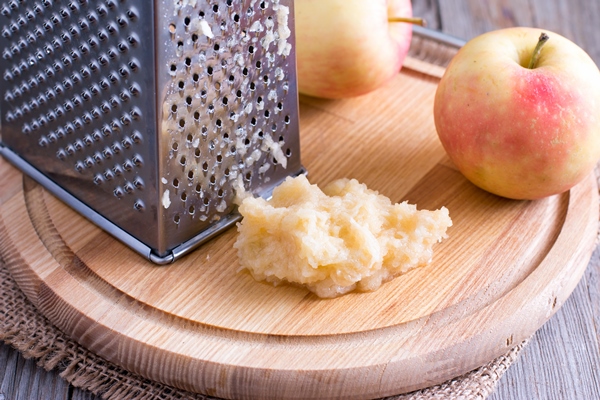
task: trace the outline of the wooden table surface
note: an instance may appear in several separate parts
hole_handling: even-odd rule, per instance
[[[600,399],[600,346],[600,252],[597,248],[580,283],[564,306],[536,333],[522,352],[519,358],[501,379],[495,392],[489,399]],[[413,0],[414,14],[426,18],[429,27],[466,40],[487,31],[510,26],[531,26],[543,28],[563,35],[578,43],[600,66],[600,1],[582,0]],[[94,399],[94,396],[71,386],[53,371],[47,372],[37,367],[33,361],[24,359],[18,352],[6,345],[0,343],[0,400],[27,399]]]

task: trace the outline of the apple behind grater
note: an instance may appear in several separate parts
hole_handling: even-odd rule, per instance
[[[148,2],[140,0],[34,0],[0,1],[2,97],[0,101],[1,131],[0,151],[3,156],[66,203],[148,259],[160,265],[171,262],[240,220],[233,199],[242,190],[266,197],[285,177],[301,173],[292,0],[257,1],[169,0]]]

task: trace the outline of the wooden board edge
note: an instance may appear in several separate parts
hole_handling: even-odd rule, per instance
[[[57,288],[42,282],[39,276],[35,285],[31,285],[32,275],[27,271],[30,267],[27,260],[5,241],[6,228],[2,220],[0,233],[3,239],[3,256],[15,274],[20,285],[29,282],[28,296],[55,325],[71,334],[86,348],[131,371],[140,373],[150,360],[167,360],[185,367],[176,368],[191,380],[182,385],[182,376],[157,372],[145,377],[185,389],[227,398],[279,397],[288,392],[293,399],[294,393],[303,393],[301,399],[309,394],[301,392],[303,384],[319,376],[333,382],[345,382],[344,386],[314,394],[316,398],[356,398],[379,397],[417,389],[424,385],[439,383],[468,371],[508,351],[511,346],[528,337],[556,312],[580,280],[591,255],[597,231],[598,211],[598,191],[596,181],[591,175],[585,182],[572,190],[566,220],[557,240],[558,244],[567,239],[576,221],[573,212],[575,207],[587,210],[587,214],[578,217],[588,221],[582,235],[586,239],[579,242],[576,251],[578,256],[567,267],[561,270],[562,262],[544,260],[535,274],[498,301],[468,317],[443,326],[443,332],[436,332],[441,316],[434,315],[417,323],[415,332],[419,332],[431,347],[430,357],[438,359],[442,362],[457,358],[465,347],[488,348],[480,352],[480,356],[465,363],[460,371],[455,370],[450,373],[434,373],[424,370],[432,360],[414,359],[402,353],[402,344],[395,344],[390,350],[396,349],[387,362],[358,367],[349,364],[346,368],[336,368],[329,370],[313,370],[306,368],[295,372],[291,364],[288,369],[275,370],[252,365],[233,366],[215,359],[200,360],[149,345],[143,360],[127,364],[121,362],[121,353],[140,344],[136,338],[126,336],[125,326],[118,327],[102,321],[102,316],[84,321],[78,318],[72,326],[60,322],[58,315],[77,313],[77,306],[64,303],[55,292]],[[347,341],[341,345],[349,351],[393,341],[398,327],[391,327],[358,335],[342,335]],[[298,351],[294,346],[299,345],[303,352],[310,351],[306,338],[287,340],[261,337],[246,344],[251,348],[273,345],[278,350]],[[479,328],[483,333],[472,335],[457,345],[445,346],[443,338],[452,327],[459,329],[460,323]],[[54,283],[62,285],[76,284],[75,278],[66,273],[57,262]],[[108,332],[124,334],[119,340],[118,350],[102,341],[89,341],[90,337],[105,337]],[[247,384],[244,390],[232,391],[233,380],[217,380],[224,375],[230,377],[242,374]],[[496,315],[504,304],[518,304],[518,310],[511,315]],[[519,304],[522,293],[531,293],[532,290],[540,294],[531,301]],[[264,391],[264,385],[277,382],[269,396]],[[377,386],[367,385],[365,379],[373,379],[377,376]],[[328,338],[320,338],[321,346],[330,346]],[[548,273],[559,270],[557,279],[551,279]],[[416,382],[415,376],[427,377],[426,381]],[[532,313],[536,314],[545,309],[539,318],[530,318]],[[506,326],[521,326],[519,330],[510,329]],[[405,373],[409,370],[420,372],[416,375]],[[157,332],[166,328],[156,325]],[[544,282],[540,286],[538,277]],[[110,310],[118,311],[111,305]]]

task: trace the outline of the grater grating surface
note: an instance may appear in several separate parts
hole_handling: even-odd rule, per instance
[[[2,127],[2,154],[79,211],[156,263],[170,262],[238,220],[233,200],[239,188],[264,196],[287,176],[301,173],[293,24],[293,5],[291,1],[236,1],[186,0],[155,1],[150,5],[140,0],[69,1],[43,0],[33,1],[15,0],[0,2],[2,97],[0,104]]]

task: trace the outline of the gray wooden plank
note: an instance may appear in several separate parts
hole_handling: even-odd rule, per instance
[[[527,1],[523,0],[497,0],[491,1],[469,0],[446,0],[444,1],[438,1],[440,16],[440,26],[441,30],[452,35],[468,40],[484,32],[511,26],[531,26],[533,22],[533,17]]]
[[[412,2],[413,10],[413,15],[421,18],[425,19],[427,28],[434,29],[439,29],[440,25],[440,15],[437,2],[436,0],[421,0]]]
[[[587,270],[585,278],[586,292],[589,297],[587,301],[591,309],[593,315],[593,319],[587,322],[594,327],[594,335],[596,343],[600,344],[600,251],[598,247],[592,258],[590,265]],[[597,373],[600,374],[600,368]]]
[[[0,347],[0,371],[4,371],[0,378],[0,395],[5,397],[6,400],[23,400],[46,399],[65,400],[69,399],[69,384],[57,375],[55,371],[48,372],[37,366],[33,360],[27,360],[11,347],[1,342]]]
[[[590,300],[590,289],[598,293],[598,287],[593,287],[589,282],[598,280],[600,260],[597,251],[585,275],[571,296],[560,309],[534,336],[521,353],[519,358],[509,369],[500,382],[490,400],[512,399],[559,399],[563,400],[590,399],[600,399],[600,383],[598,373],[600,369],[600,355],[597,338],[597,326],[588,322],[594,320],[593,308]]]
[[[438,13],[439,28],[446,33],[468,40],[484,32],[514,26],[527,26],[536,27],[558,33],[570,39],[586,50],[596,62],[600,64],[600,32],[597,28],[600,21],[600,2],[583,0],[558,0],[554,1],[540,0],[498,0],[490,1],[468,0],[452,0],[438,1],[436,6],[429,6],[430,0],[413,0],[414,8],[425,14],[434,12]],[[425,10],[429,7],[430,11]]]
[[[76,388],[72,388],[72,394],[70,400],[94,400],[98,399],[98,398],[89,392]]]
[[[594,60],[598,64],[600,64],[600,31],[598,28],[600,20],[600,2],[583,0],[564,1],[530,0],[533,14],[534,12],[536,26],[554,31],[572,40],[585,50]]]

